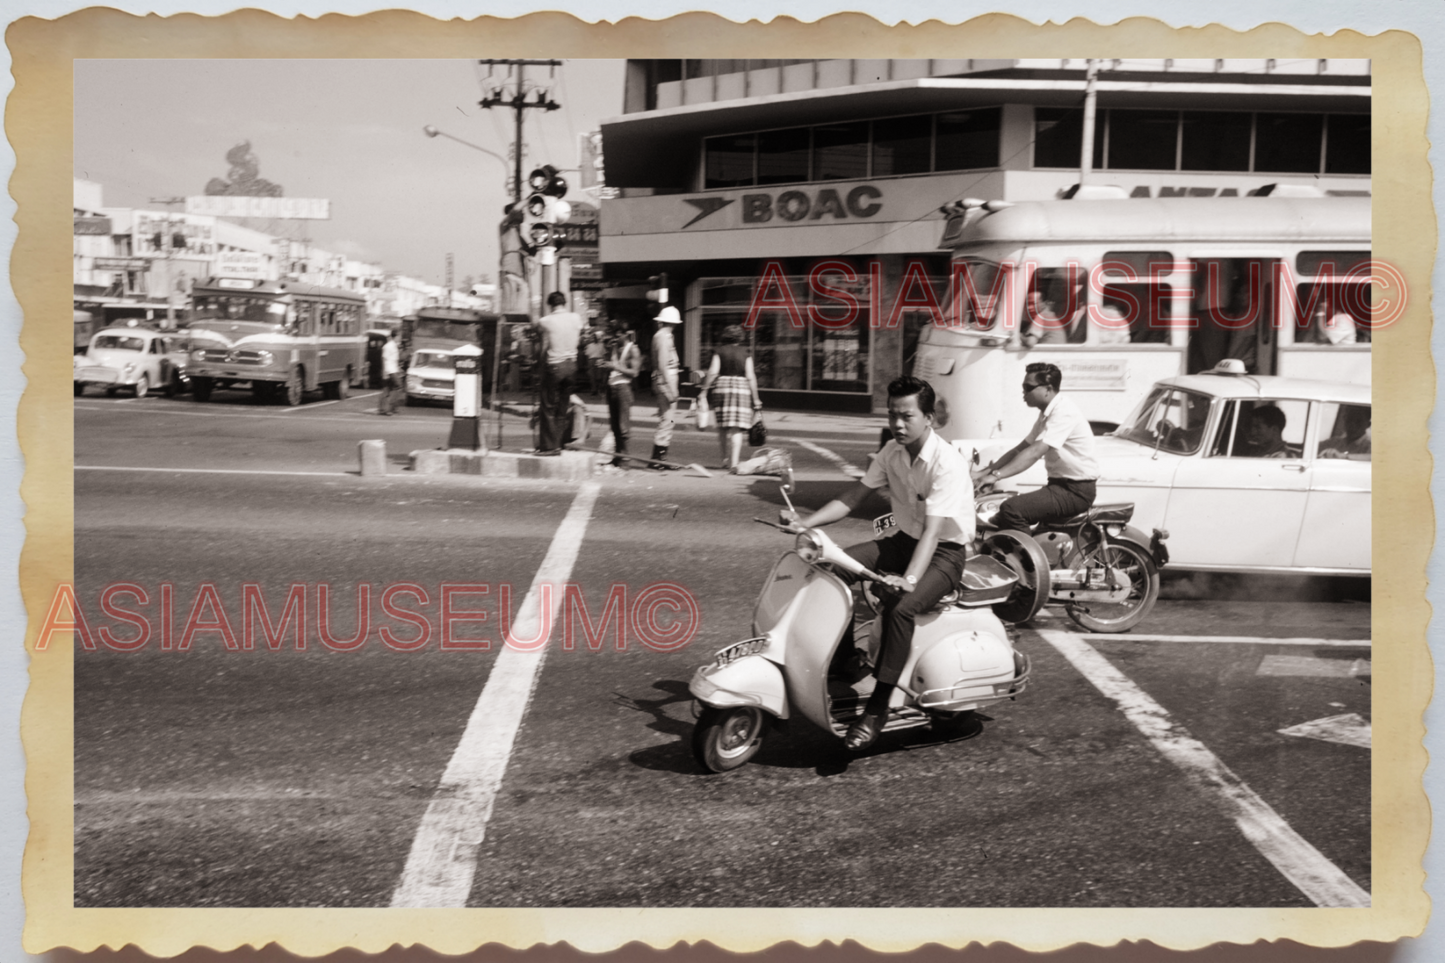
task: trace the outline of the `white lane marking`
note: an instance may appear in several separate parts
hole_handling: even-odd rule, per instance
[[[73,470],[80,471],[155,472],[162,473],[187,473],[245,475],[312,476],[339,477],[357,477],[357,472],[332,472],[260,470],[217,469],[149,467],[80,465],[75,465]]]
[[[803,439],[792,439],[805,448],[821,456],[837,467],[845,474],[855,479],[863,477],[864,471],[851,464],[840,456],[828,449]]]
[[[1357,640],[1298,637],[1279,638],[1244,636],[1192,636],[1121,633],[1117,634],[1100,633],[1089,635],[1091,639],[1109,641],[1131,641],[1165,643],[1239,644],[1300,646],[1309,647],[1332,647],[1371,648],[1371,639]]]
[[[525,651],[504,643],[415,837],[401,879],[390,903],[394,907],[464,907],[471,891],[479,851],[521,722],[525,716],[548,645]],[[562,595],[558,587],[569,578],[601,486],[589,481],[582,486],[559,528],[520,608],[509,637],[521,640],[537,638],[543,625],[539,587],[551,584],[549,622],[554,627]]]
[[[1165,758],[1181,769],[1190,781],[1210,795],[1246,838],[1289,881],[1319,907],[1370,907],[1370,895],[1297,833],[1213,753],[1083,639],[1069,632],[1037,628],[1035,632],[1052,645],[1127,717]]]
[[[298,411],[341,403],[348,400],[370,397],[381,393],[379,391],[367,394],[352,396],[346,399],[334,399],[325,401],[303,404],[295,407],[285,408],[279,411],[280,416]]]
[[[1256,671],[1259,676],[1294,677],[1324,677],[1345,678],[1371,675],[1371,661],[1366,659],[1345,660],[1305,656],[1281,655],[1265,655]]]
[[[1278,730],[1279,734],[1296,737],[1309,738],[1367,749],[1371,749],[1371,723],[1355,712],[1314,720]]]

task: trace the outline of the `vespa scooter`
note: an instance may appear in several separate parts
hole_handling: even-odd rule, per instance
[[[1016,624],[1030,620],[1046,602],[1062,603],[1068,616],[1081,627],[1094,632],[1123,632],[1135,626],[1151,612],[1160,592],[1160,569],[1168,562],[1167,532],[1155,529],[1150,537],[1128,524],[1135,508],[1132,503],[1097,505],[1067,520],[1039,525],[1031,532],[1000,530],[993,519],[1002,503],[1016,492],[991,491],[976,497],[976,512],[982,552],[1008,565],[1019,578],[1019,585],[1005,603],[994,610],[1006,621]]]
[[[854,642],[876,658],[883,628],[875,606],[858,601],[860,619],[855,621],[855,594],[839,572],[883,584],[882,578],[850,557],[822,531],[755,520],[796,535],[793,550],[784,553],[769,572],[754,610],[752,637],[724,648],[695,673],[688,687],[700,706],[691,742],[696,761],[714,773],[741,767],[758,752],[773,722],[799,716],[841,739],[861,713],[876,682],[871,675],[858,679],[846,669],[847,659],[835,659],[849,623],[854,623]],[[1029,657],[1014,649],[1007,631],[990,606],[1008,601],[1019,581],[1012,568],[997,559],[981,555],[968,559],[960,589],[918,619],[908,660],[892,696],[884,732],[955,720],[961,714],[1017,696],[1029,685]],[[791,510],[788,482],[781,488]]]

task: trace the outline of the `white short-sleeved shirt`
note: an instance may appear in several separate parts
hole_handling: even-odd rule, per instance
[[[941,541],[962,543],[971,540],[975,533],[975,509],[968,463],[956,448],[942,440],[931,429],[915,462],[904,447],[891,439],[872,461],[861,481],[866,486],[873,489],[887,488],[894,516],[899,529],[915,538],[921,537],[927,515],[933,515],[945,518],[938,537]]]
[[[1100,474],[1096,457],[1093,431],[1087,419],[1073,401],[1058,393],[1041,412],[1026,439],[1029,444],[1041,440],[1047,447],[1044,458],[1047,477],[1075,480],[1097,480]]]

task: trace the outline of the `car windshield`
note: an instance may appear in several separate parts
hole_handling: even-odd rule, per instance
[[[413,336],[419,338],[430,338],[447,339],[466,342],[476,342],[476,326],[469,323],[439,319],[420,319],[415,322]]]
[[[116,335],[99,335],[94,341],[92,347],[98,349],[123,350],[128,351],[141,352],[145,350],[145,340],[139,337]]]
[[[251,321],[275,324],[285,320],[284,306],[275,300],[237,295],[198,295],[193,297],[191,307],[191,320],[216,319],[238,321]]]
[[[454,368],[454,357],[449,353],[433,351],[417,351],[412,366],[421,367]]]
[[[1165,386],[1156,386],[1125,423],[1114,432],[1115,436],[1153,448],[1187,455],[1199,449],[1203,437],[1212,398],[1206,394]]]

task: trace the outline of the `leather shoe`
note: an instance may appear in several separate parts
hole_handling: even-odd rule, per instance
[[[854,752],[861,752],[871,748],[878,738],[883,728],[885,718],[885,714],[866,713],[851,725],[844,739],[845,745],[848,750]]]

